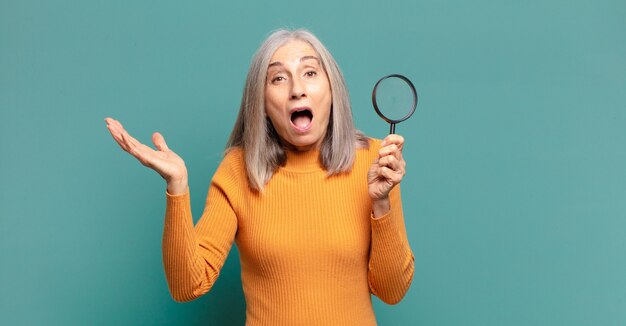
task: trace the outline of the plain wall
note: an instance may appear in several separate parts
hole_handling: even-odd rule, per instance
[[[408,233],[416,259],[415,279],[402,303],[389,307],[374,298],[380,325],[616,325],[626,323],[626,2],[618,0],[585,1],[545,0],[515,1],[249,1],[60,1],[0,0],[0,325],[243,325],[245,312],[237,251],[233,250],[213,292],[192,303],[178,304],[169,297],[161,260],[161,241],[165,200],[165,181],[118,148],[105,128],[104,117],[120,119],[134,136],[149,144],[151,132],[162,131],[170,147],[187,160],[195,219],[201,214],[207,189],[235,119],[248,66],[255,49],[269,32],[280,27],[306,27],[327,45],[343,69],[350,90],[357,127],[373,137],[383,138],[389,128],[373,111],[370,98],[374,82],[385,74],[401,73],[412,79],[421,97],[415,117],[397,126],[397,132],[406,138],[405,155],[409,167],[402,188]]]

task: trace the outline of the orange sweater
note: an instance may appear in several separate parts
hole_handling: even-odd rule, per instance
[[[370,140],[370,149],[358,149],[352,172],[329,177],[318,162],[319,151],[288,153],[286,165],[278,169],[262,193],[251,191],[247,183],[242,150],[234,149],[228,153],[214,175],[208,194],[204,213],[194,229],[188,193],[176,196],[168,194],[163,241],[163,256],[165,271],[172,296],[177,301],[193,300],[209,291],[217,278],[232,245],[236,241],[240,254],[243,288],[246,301],[246,325],[376,325],[370,293],[391,304],[399,302],[410,286],[414,268],[414,258],[407,240],[402,211],[399,186],[390,193],[391,211],[381,218],[373,219],[367,185],[367,172],[380,147],[380,140]]]

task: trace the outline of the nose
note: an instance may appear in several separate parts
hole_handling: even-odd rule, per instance
[[[293,78],[292,81],[290,98],[293,100],[299,99],[303,97],[306,97],[305,87],[302,82],[297,78]]]

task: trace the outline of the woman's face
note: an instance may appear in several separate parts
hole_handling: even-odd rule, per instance
[[[290,144],[301,151],[319,148],[326,133],[331,109],[332,97],[329,80],[326,73],[322,67],[320,59],[315,50],[306,42],[298,40],[293,40],[278,48],[271,58],[268,68],[265,89],[265,110],[282,141]]]

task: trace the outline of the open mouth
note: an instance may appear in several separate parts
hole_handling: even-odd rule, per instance
[[[313,117],[312,111],[308,108],[296,108],[298,109],[293,110],[291,114],[291,121],[293,125],[300,129],[307,129],[311,124]]]

